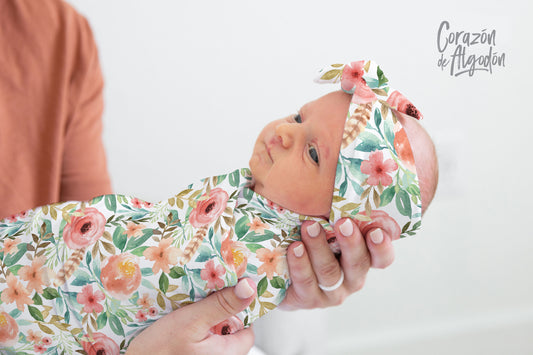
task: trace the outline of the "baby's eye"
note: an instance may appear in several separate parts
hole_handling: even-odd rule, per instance
[[[319,160],[318,153],[315,147],[311,146],[309,146],[309,150],[308,151],[311,158],[315,163],[319,164]]]
[[[294,116],[294,121],[298,123],[302,123],[302,120],[300,114],[296,114],[298,115]]]

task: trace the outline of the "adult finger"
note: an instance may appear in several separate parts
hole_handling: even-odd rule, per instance
[[[288,247],[287,254],[287,259],[290,277],[291,277],[291,284],[287,291],[286,296],[280,306],[280,308],[286,310],[314,308],[318,306],[322,295],[318,287],[317,280],[307,253],[305,249],[305,245],[301,242],[294,242]]]
[[[254,343],[254,337],[253,326],[250,327],[229,335],[212,335],[200,344],[198,353],[203,354],[233,354],[237,355],[241,354],[243,355],[248,354]]]
[[[392,264],[394,260],[395,255],[391,237],[386,231],[379,228],[373,228],[366,233],[365,237],[367,246],[370,254],[372,267],[377,268],[385,268]]]
[[[197,320],[195,329],[189,333],[193,341],[200,341],[204,339],[212,327],[244,310],[253,300],[256,293],[256,284],[250,279],[241,279],[235,287],[227,288],[216,292],[201,301],[194,303],[185,307],[189,316]]]
[[[330,249],[327,240],[326,233],[318,222],[309,222],[303,224],[301,230],[301,237],[304,244],[309,255],[309,259],[317,279],[318,285],[329,287],[335,285],[342,278],[342,270],[338,260]],[[338,291],[327,291],[323,293],[330,299],[337,298],[339,302],[333,301],[335,304],[340,302],[345,297],[342,288]]]
[[[366,244],[365,239],[351,218],[344,218],[337,221],[334,227],[335,233],[337,238],[337,242],[341,249],[341,256],[339,260],[345,275],[344,285],[348,292],[351,293],[358,291],[363,287],[371,262],[370,255]]]

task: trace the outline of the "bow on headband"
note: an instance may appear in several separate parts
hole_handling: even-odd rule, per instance
[[[329,220],[333,224],[340,218],[349,216],[354,217],[360,229],[371,226],[385,228],[394,239],[407,235],[412,235],[420,227],[421,211],[420,188],[412,151],[406,134],[397,118],[399,112],[422,120],[422,116],[415,106],[399,92],[390,87],[388,78],[376,63],[369,61],[358,61],[348,64],[333,64],[322,69],[315,81],[321,83],[341,83],[342,90],[352,95],[344,130],[340,153],[337,166],[331,212]]]

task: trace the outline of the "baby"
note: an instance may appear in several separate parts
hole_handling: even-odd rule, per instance
[[[36,208],[0,222],[0,238],[2,245],[0,256],[0,346],[19,354],[53,348],[59,353],[71,353],[83,349],[88,352],[103,348],[111,354],[123,351],[134,336],[157,319],[173,310],[205,297],[212,291],[234,285],[243,277],[250,277],[257,283],[257,298],[240,316],[214,328],[215,332],[224,333],[231,329],[246,326],[282,302],[290,282],[285,259],[285,248],[299,236],[299,226],[303,220],[314,220],[320,223],[333,235],[331,225],[341,217],[352,216],[363,233],[370,228],[382,228],[394,239],[413,234],[419,229],[422,212],[432,199],[436,186],[436,160],[431,140],[416,120],[422,118],[416,108],[397,91],[391,89],[381,69],[373,62],[360,61],[345,65],[333,65],[320,71],[319,82],[341,82],[342,91],[333,92],[303,106],[297,114],[269,123],[259,135],[250,162],[250,168],[204,179],[165,201],[153,204],[122,195],[104,195],[85,202],[64,202]],[[327,240],[334,251],[338,251],[334,236]]]

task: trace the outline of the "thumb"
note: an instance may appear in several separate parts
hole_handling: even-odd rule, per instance
[[[187,307],[198,321],[198,325],[203,335],[197,333],[200,341],[210,329],[210,328],[240,312],[250,305],[253,300],[256,293],[256,284],[250,279],[246,278],[240,280],[236,286],[223,289],[212,294],[206,298],[196,303],[192,304]]]

